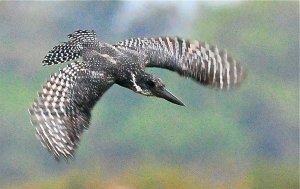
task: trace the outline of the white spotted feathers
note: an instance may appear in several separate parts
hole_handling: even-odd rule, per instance
[[[74,62],[69,65],[57,74],[52,75],[43,87],[37,98],[29,111],[31,115],[31,120],[32,124],[36,127],[37,137],[41,140],[42,144],[46,147],[54,154],[56,158],[60,158],[62,156],[65,158],[72,157],[78,141],[79,137],[81,131],[68,124],[72,121],[72,117],[69,116],[67,112],[71,102],[70,95],[70,91],[72,88],[76,79],[77,75],[85,66],[80,62]]]
[[[98,40],[94,31],[84,30],[79,30],[68,35],[70,41],[64,43],[56,46],[46,55],[43,61],[44,65],[49,65],[67,62],[82,57],[82,61],[77,61],[73,62],[66,67],[50,77],[42,88],[33,104],[29,110],[32,124],[36,128],[36,133],[41,142],[54,156],[58,160],[63,158],[66,160],[73,157],[84,129],[88,129],[92,110],[101,97],[114,83],[132,90],[143,95],[163,98],[175,104],[184,105],[181,101],[165,89],[165,86],[161,80],[145,71],[145,67],[157,67],[167,69],[176,72],[182,76],[191,78],[199,83],[213,88],[224,89],[230,89],[239,86],[246,76],[246,70],[234,59],[228,55],[226,51],[218,49],[217,47],[196,41],[191,42],[177,37],[139,38],[122,41],[114,45],[103,43]]]
[[[96,40],[96,35],[94,31],[84,30],[79,30],[72,33],[67,36],[71,39],[71,40],[60,45],[55,46],[52,50],[50,50],[46,56],[45,55],[43,62],[42,60],[43,65],[49,65],[62,63],[77,59],[77,58],[81,57],[81,51],[84,47],[84,45],[90,45],[91,42],[93,44]]]
[[[211,46],[207,44],[196,41],[192,42],[176,37],[175,38],[165,37],[159,37],[157,38],[142,38],[130,39],[117,43],[115,46],[122,49],[129,49],[137,51],[137,52],[146,54],[150,60],[146,65],[146,67],[158,67],[167,69],[178,72],[182,76],[190,77],[202,84],[215,88],[224,89],[229,89],[238,86],[246,76],[246,72],[239,63],[230,56],[224,50],[220,50],[215,46]]]

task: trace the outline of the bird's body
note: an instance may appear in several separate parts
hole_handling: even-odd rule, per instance
[[[114,45],[107,44],[98,40],[94,31],[82,30],[78,30],[68,36],[71,40],[55,47],[50,51],[43,61],[44,65],[49,65],[67,62],[77,59],[81,57],[82,61],[74,61],[57,74],[52,75],[43,87],[42,91],[38,93],[38,97],[30,109],[31,119],[32,123],[36,128],[37,134],[41,141],[57,159],[73,157],[75,150],[78,145],[83,130],[88,128],[91,116],[91,110],[104,93],[115,83],[121,86],[143,95],[160,97],[179,105],[184,105],[181,101],[164,88],[166,87],[160,79],[147,73],[145,67],[158,67],[168,69],[176,72],[182,76],[191,78],[203,85],[207,85],[213,88],[228,89],[238,86],[245,76],[245,73],[240,64],[227,55],[226,51],[219,51],[217,47],[211,46],[204,43],[186,41],[179,38],[161,37],[155,38],[131,39],[120,42]]]

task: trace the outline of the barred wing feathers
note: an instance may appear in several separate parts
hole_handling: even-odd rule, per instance
[[[58,160],[62,158],[67,159],[73,156],[80,140],[80,137],[84,129],[87,129],[89,125],[91,115],[91,111],[93,107],[105,91],[112,85],[101,81],[94,72],[90,70],[84,62],[73,62],[57,74],[52,75],[43,87],[41,92],[38,93],[38,97],[30,109],[31,119],[32,125],[35,126],[37,135],[43,144],[55,157]]]
[[[219,50],[216,46],[211,46],[207,44],[196,41],[191,42],[177,37],[173,38],[169,37],[160,37],[156,38],[143,38],[129,39],[118,43],[114,46],[121,49],[133,50],[146,55],[150,61],[144,66],[151,67],[158,67],[168,69],[176,72],[183,76],[189,77],[204,85],[207,85],[214,88],[225,89],[229,89],[238,86],[242,82],[246,75],[244,68],[237,61],[227,54],[227,52],[223,50]]]

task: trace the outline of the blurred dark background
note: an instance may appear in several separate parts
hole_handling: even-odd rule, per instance
[[[0,188],[108,188],[112,189],[167,188],[294,188],[299,189],[299,18],[299,2],[161,2],[115,2],[0,2],[0,43]],[[176,106],[163,100],[143,97],[123,88],[115,86],[105,94],[93,111],[90,129],[84,133],[75,160],[68,163],[55,161],[35,137],[35,132],[29,121],[28,109],[41,86],[50,74],[67,65],[41,67],[41,60],[53,46],[67,39],[66,35],[78,29],[95,29],[100,40],[111,43],[131,37],[176,36],[208,42],[224,48],[244,65],[248,71],[247,81],[240,89],[228,92],[222,92],[209,89],[164,70],[150,69],[149,71],[162,78],[170,90],[184,101],[187,107]]]

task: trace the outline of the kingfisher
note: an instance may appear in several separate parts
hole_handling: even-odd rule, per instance
[[[88,129],[91,118],[91,112],[96,103],[107,90],[115,84],[124,87],[142,95],[158,97],[166,100],[177,105],[184,106],[183,102],[169,91],[161,79],[151,74],[147,73],[145,69],[149,67],[156,67],[166,69],[175,72],[186,78],[190,78],[200,84],[207,87],[224,90],[228,90],[239,86],[246,76],[246,71],[239,62],[234,59],[223,50],[203,42],[186,40],[182,38],[174,37],[131,38],[117,43],[113,45],[106,43],[98,39],[94,30],[78,30],[68,35],[69,40],[58,45],[48,52],[42,61],[43,65],[50,65],[70,62],[66,67],[51,75],[42,88],[29,110],[32,125],[35,127],[37,137],[39,138],[43,146],[47,148],[54,157],[58,160],[62,159],[67,160],[74,157],[75,151],[79,144],[81,136],[84,130]]]

